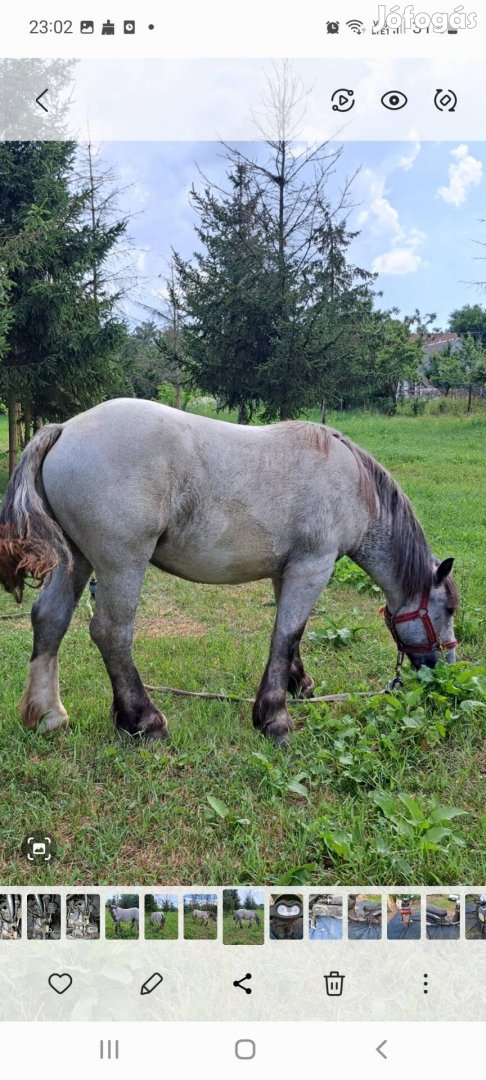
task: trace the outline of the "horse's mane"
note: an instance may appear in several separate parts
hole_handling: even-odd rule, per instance
[[[395,578],[401,589],[404,602],[410,601],[423,592],[429,592],[432,586],[434,559],[422,528],[408,498],[388,471],[372,455],[335,429],[316,424],[303,422],[304,436],[307,442],[326,455],[330,452],[333,438],[338,440],[353,454],[359,469],[360,490],[374,518],[378,518],[391,539],[391,552],[394,562]],[[445,582],[452,606],[457,606],[457,591],[454,584],[449,578]]]

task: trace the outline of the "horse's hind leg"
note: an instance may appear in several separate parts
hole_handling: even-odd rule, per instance
[[[285,703],[292,663],[312,607],[331,575],[336,555],[331,556],[308,557],[290,565],[284,573],[277,608],[277,614],[273,633],[269,660],[259,688],[253,709],[253,722],[256,728],[279,744],[283,743],[288,732],[293,725]]]
[[[72,549],[73,567],[70,572],[62,564],[53,572],[33,606],[31,616],[33,631],[33,651],[29,667],[28,681],[20,702],[20,712],[23,723],[30,729],[46,732],[54,729],[68,718],[59,694],[58,650],[68,628],[74,611],[88,579],[91,569],[90,565],[77,549]]]
[[[300,653],[300,642],[298,641],[295,647],[291,662],[289,675],[288,688],[288,692],[294,697],[312,697],[314,685],[314,681],[310,675],[305,672],[303,662]],[[279,602],[282,586],[282,578],[273,578],[272,581],[277,607]]]
[[[117,728],[133,735],[144,735],[151,740],[167,736],[167,722],[148,696],[133,660],[131,651],[135,616],[146,567],[145,563],[129,571],[122,566],[108,569],[97,568],[98,583],[95,613],[90,625],[90,634],[99,649],[110,677],[113,689],[113,715]]]

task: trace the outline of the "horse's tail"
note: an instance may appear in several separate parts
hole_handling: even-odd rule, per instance
[[[30,577],[40,582],[61,563],[71,569],[72,555],[60,526],[51,515],[41,492],[38,478],[44,459],[59,437],[63,428],[63,424],[52,424],[44,427],[30,441],[8,484],[0,511],[0,582],[8,592],[13,594],[18,603],[22,601],[25,578]]]

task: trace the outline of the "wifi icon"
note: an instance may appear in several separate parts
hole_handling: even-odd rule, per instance
[[[363,33],[365,29],[364,24],[362,21],[355,19],[350,19],[346,24],[354,33],[359,34]]]

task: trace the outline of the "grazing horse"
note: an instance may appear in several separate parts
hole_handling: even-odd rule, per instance
[[[193,921],[199,921],[203,922],[205,926],[208,926],[209,920],[216,921],[216,914],[212,911],[197,909],[192,909],[192,915]]]
[[[158,911],[151,912],[150,921],[154,926],[158,926],[160,931],[164,928],[165,922],[165,913]]]
[[[20,602],[26,577],[47,581],[32,610],[33,650],[27,685],[19,705],[26,727],[49,732],[68,717],[59,697],[58,656],[60,644],[93,568],[98,580],[96,607],[89,633],[100,651],[113,686],[113,716],[119,729],[153,739],[167,736],[167,721],[148,695],[134,663],[131,650],[135,615],[147,564],[194,582],[228,584],[271,578],[278,605],[268,662],[253,707],[253,725],[279,745],[292,726],[286,703],[287,692],[311,697],[313,681],[304,668],[298,647],[310,613],[339,558],[347,554],[385,591],[385,620],[401,652],[408,655],[414,667],[435,666],[443,647],[447,661],[454,662],[453,616],[458,596],[450,575],[453,558],[439,563],[433,556],[409,501],[388,472],[370,455],[334,429],[303,421],[251,428],[193,415],[151,401],[115,398],[60,424],[48,425],[33,437],[8,485],[0,515],[0,581]]]
[[[260,924],[260,919],[256,910],[246,909],[238,909],[233,912],[233,917],[237,925],[242,928],[244,921],[249,926],[253,923],[259,926]]]
[[[107,906],[109,909],[115,924],[115,932],[118,937],[120,934],[121,924],[129,923],[131,927],[136,927],[138,931],[139,921],[139,909],[134,907],[130,908],[122,908],[113,904],[108,903]]]

